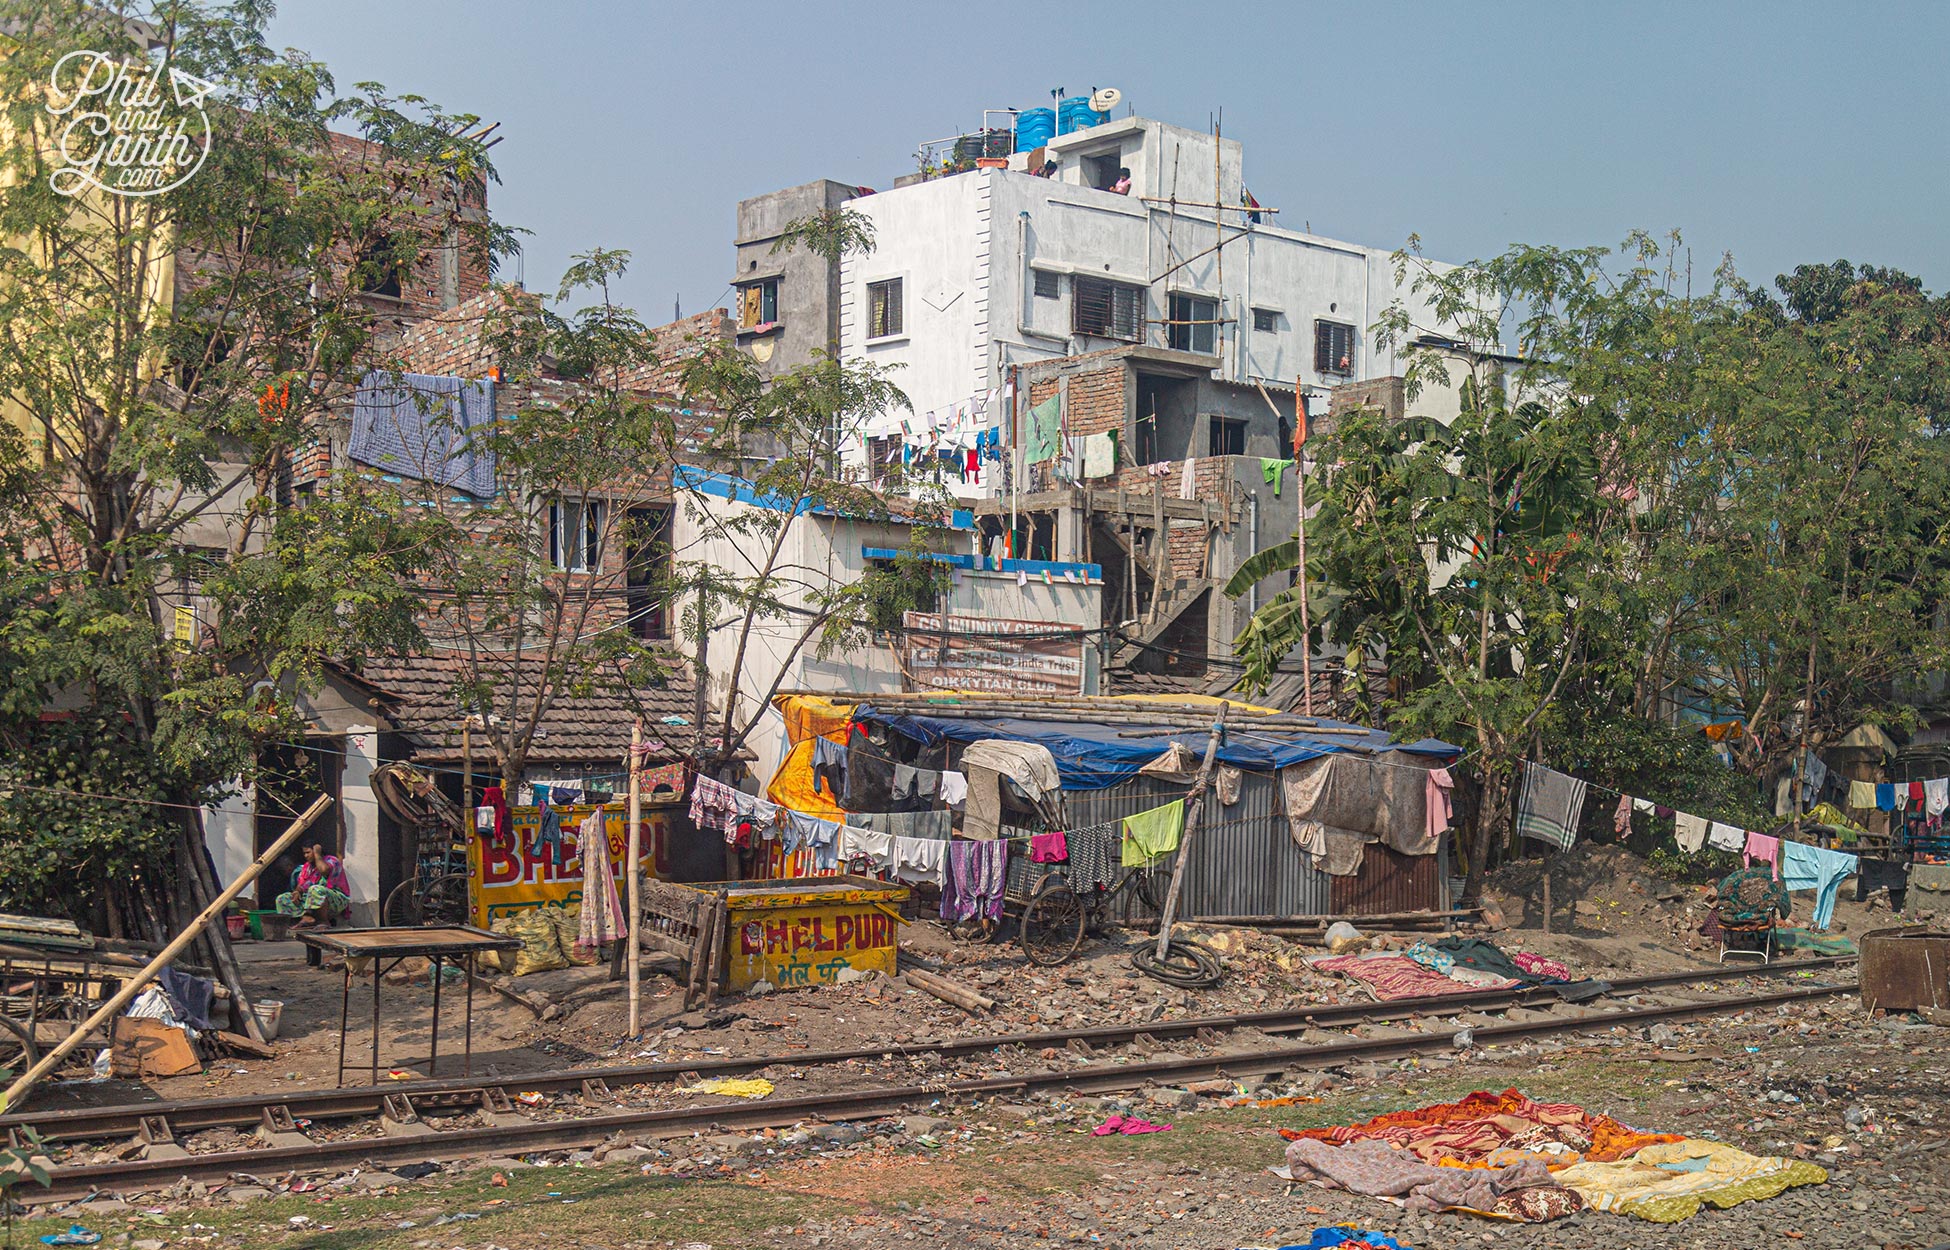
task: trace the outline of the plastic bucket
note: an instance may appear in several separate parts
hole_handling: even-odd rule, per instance
[[[282,1014],[285,1004],[282,1000],[258,999],[253,1002],[253,1010],[267,1041],[278,1038]]]

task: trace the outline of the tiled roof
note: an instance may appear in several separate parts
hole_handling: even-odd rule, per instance
[[[555,697],[541,719],[530,757],[532,762],[619,765],[629,748],[633,718],[639,712],[644,716],[646,739],[666,745],[655,757],[670,760],[690,750],[695,697],[689,671],[672,652],[660,685],[632,689],[594,688],[585,693],[564,691]],[[460,714],[455,691],[466,670],[461,657],[444,654],[402,658],[368,659],[358,664],[357,677],[380,690],[389,703],[392,722],[416,743],[415,760],[434,764],[460,760]],[[532,707],[532,689],[544,670],[540,659],[521,660],[522,705]],[[496,703],[506,716],[511,692],[505,685]],[[488,753],[478,738],[474,749],[478,760]],[[517,677],[511,668],[504,670],[510,687]],[[681,724],[665,723],[666,718],[681,718]]]

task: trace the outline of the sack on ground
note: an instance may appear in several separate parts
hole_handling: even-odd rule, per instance
[[[501,955],[501,968],[518,977],[537,972],[556,970],[570,965],[561,945],[556,923],[547,913],[558,910],[544,907],[527,910],[495,923],[494,930],[520,939],[523,944],[519,950]]]

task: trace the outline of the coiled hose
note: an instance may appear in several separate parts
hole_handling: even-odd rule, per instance
[[[1173,939],[1169,942],[1165,959],[1157,959],[1154,946],[1148,942],[1133,952],[1132,963],[1140,972],[1171,985],[1182,988],[1210,988],[1219,984],[1222,977],[1222,967],[1219,957],[1196,942]]]

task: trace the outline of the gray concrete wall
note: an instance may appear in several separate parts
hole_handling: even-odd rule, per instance
[[[815,353],[838,351],[840,278],[838,268],[801,248],[775,253],[771,250],[784,229],[793,221],[842,204],[858,195],[856,187],[826,179],[742,200],[738,206],[733,283],[741,299],[743,286],[767,278],[779,279],[778,329],[765,334],[753,334],[740,327],[738,344],[754,356],[767,377],[810,363]]]

